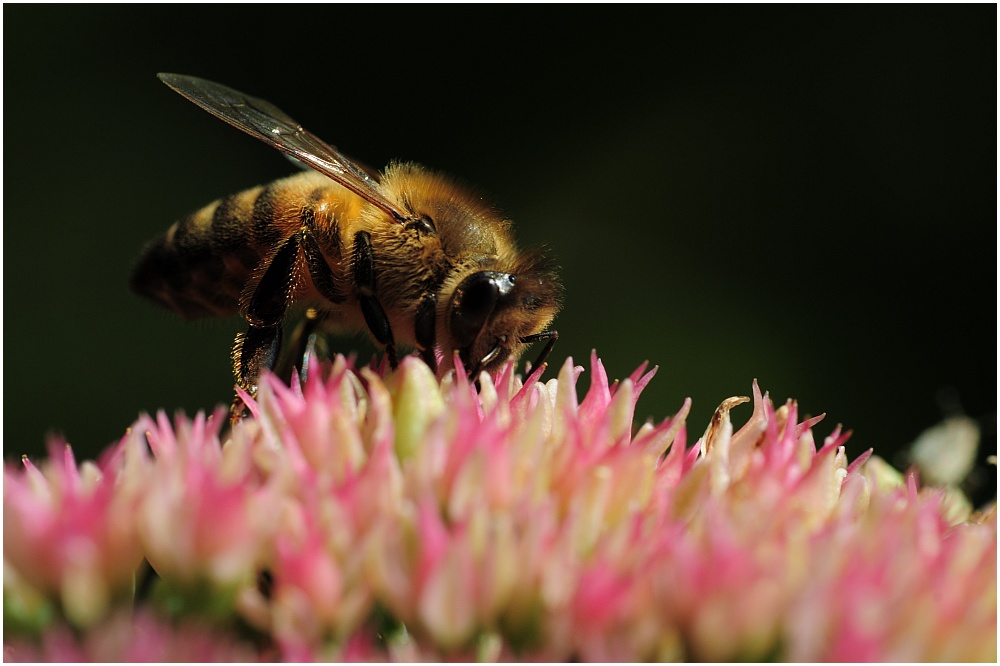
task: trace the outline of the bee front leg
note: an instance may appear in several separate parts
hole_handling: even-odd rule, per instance
[[[547,359],[554,346],[555,343],[558,338],[558,331],[546,331],[541,333],[531,335],[520,338],[520,342],[529,344],[543,340],[547,340],[546,344],[534,363],[529,367],[533,371],[543,364]]]
[[[415,339],[422,358],[436,376],[438,371],[437,358],[435,354],[436,336],[437,294],[429,293],[422,296],[415,318]]]
[[[374,253],[369,232],[359,231],[354,238],[353,259],[353,273],[358,292],[359,302],[367,325],[374,339],[385,347],[391,368],[396,369],[398,364],[393,333],[388,317],[375,294],[376,282]]]

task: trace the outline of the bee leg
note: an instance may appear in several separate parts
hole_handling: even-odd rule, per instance
[[[292,350],[291,354],[287,355],[287,361],[281,363],[278,373],[283,379],[290,381],[294,373],[293,368],[294,363],[300,363],[299,378],[304,382],[307,375],[309,360],[312,355],[317,354],[317,347],[321,348],[319,352],[324,357],[328,356],[328,351],[316,331],[324,319],[325,313],[318,311],[314,308],[308,308],[304,316],[291,333],[288,348]]]
[[[336,284],[336,280],[317,240],[308,227],[303,227],[298,233],[306,264],[315,287],[322,296],[334,305],[342,303],[347,299]],[[303,382],[307,375],[309,359],[317,347],[318,337],[315,331],[325,316],[314,308],[309,308],[304,319],[297,327],[293,334],[291,346],[294,351],[293,359],[301,359],[300,375]]]
[[[376,280],[374,264],[374,255],[369,232],[358,231],[354,239],[354,261],[353,272],[358,291],[359,301],[366,323],[374,339],[385,347],[391,368],[395,370],[398,366],[394,337],[388,317],[375,295]]]
[[[282,331],[280,325],[272,327],[258,327],[251,325],[246,333],[237,334],[234,344],[233,352],[234,370],[237,386],[252,396],[256,396],[260,374],[263,369],[273,367],[280,351],[282,339]],[[245,406],[243,399],[237,393],[230,410],[230,421],[235,422],[243,417]]]
[[[531,371],[542,365],[547,359],[558,337],[558,331],[546,331],[544,332],[520,338],[520,342],[528,344],[543,340],[548,340],[545,346],[531,367]]]
[[[281,322],[291,301],[295,271],[300,245],[300,234],[294,234],[285,241],[274,254],[248,301],[244,315],[250,325],[247,333],[237,336],[233,351],[234,371],[237,386],[252,396],[256,395],[259,378],[262,370],[274,368],[280,353],[282,337]],[[240,420],[245,406],[237,393],[230,412],[231,421]]]
[[[310,363],[310,359],[324,358],[329,359],[331,356],[329,348],[325,338],[314,332],[308,336],[305,348],[301,355],[302,361],[302,366],[300,372],[300,378],[302,382],[305,382],[308,376]]]
[[[317,290],[322,296],[334,304],[341,304],[347,299],[336,286],[335,278],[328,263],[324,257],[316,238],[306,228],[300,232],[302,237],[302,247],[310,275]]]
[[[436,323],[437,295],[433,293],[427,293],[422,297],[415,316],[415,339],[423,360],[437,376],[438,366],[435,352],[436,340]]]

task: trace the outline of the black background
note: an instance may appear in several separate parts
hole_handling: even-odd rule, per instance
[[[548,243],[561,262],[567,292],[553,363],[571,355],[583,365],[596,347],[613,377],[623,377],[645,358],[661,367],[636,413],[661,420],[692,396],[691,441],[701,433],[715,407],[727,396],[749,393],[753,378],[779,402],[794,396],[805,414],[828,412],[820,437],[839,422],[855,431],[850,456],[870,447],[887,456],[956,408],[982,421],[986,437],[981,457],[995,451],[996,357],[996,7],[991,5],[858,7],[345,6],[89,7],[6,5],[4,10],[4,458],[42,451],[47,430],[57,429],[89,457],[117,438],[142,410],[209,409],[230,396],[228,351],[238,320],[186,323],[129,294],[125,282],[143,244],[183,215],[218,197],[292,172],[281,155],[213,118],[157,82],[157,70],[199,75],[270,100],[349,155],[377,167],[394,158],[418,161],[479,187],[515,221],[523,244]],[[359,348],[358,337],[339,342],[342,350]]]

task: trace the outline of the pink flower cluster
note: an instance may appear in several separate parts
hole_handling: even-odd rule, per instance
[[[352,370],[343,358],[291,388],[268,376],[247,419],[219,438],[225,415],[142,418],[98,465],[77,466],[70,453],[53,450],[47,465],[4,470],[4,558],[5,660],[172,658],[168,646],[182,641],[188,659],[384,660],[593,660],[996,661],[996,507],[974,514],[949,490],[920,487],[869,453],[848,464],[839,427],[818,445],[811,430],[821,418],[800,421],[794,401],[777,408],[753,386],[753,415],[735,433],[728,411],[747,398],[723,402],[703,436],[688,446],[687,402],[673,418],[633,428],[634,404],[653,371],[610,384],[600,360],[592,357],[590,389],[579,401],[576,386],[582,369],[567,361],[554,380],[516,377],[511,366],[475,385],[461,374],[438,382],[423,363],[407,358],[395,374]],[[133,574],[144,558],[158,575],[153,592],[130,602]]]

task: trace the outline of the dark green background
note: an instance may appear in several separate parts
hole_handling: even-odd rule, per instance
[[[996,6],[738,7],[455,6],[90,8],[6,5],[4,10],[4,458],[41,451],[47,430],[59,429],[88,456],[117,438],[142,410],[208,409],[230,397],[228,348],[239,321],[185,323],[128,293],[129,268],[145,242],[179,217],[211,200],[292,171],[281,155],[202,112],[155,80],[157,70],[199,75],[272,101],[348,154],[377,167],[394,158],[420,161],[480,187],[516,221],[524,244],[547,242],[561,261],[567,291],[555,363],[570,354],[583,363],[596,347],[613,377],[622,377],[647,358],[661,370],[639,404],[638,417],[665,418],[692,396],[692,442],[722,398],[749,392],[754,377],[778,400],[796,397],[805,413],[828,412],[821,436],[839,422],[856,431],[848,452],[900,448],[956,405],[984,422],[987,452],[995,451]]]

